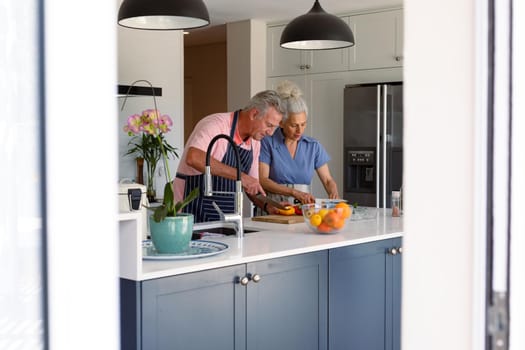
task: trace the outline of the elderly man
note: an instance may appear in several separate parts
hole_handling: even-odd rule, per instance
[[[256,206],[263,207],[263,203],[253,197],[259,193],[265,193],[259,182],[259,172],[258,165],[260,150],[260,140],[267,136],[271,136],[285,114],[286,110],[278,94],[271,90],[265,90],[253,96],[247,106],[241,110],[233,112],[212,114],[202,119],[195,127],[187,142],[179,165],[174,183],[174,195],[176,201],[180,201],[194,189],[199,186],[201,195],[184,208],[184,212],[193,213],[195,222],[214,221],[219,219],[219,215],[211,204],[214,200],[224,213],[230,213],[234,211],[234,200],[233,196],[216,195],[209,197],[203,196],[204,184],[204,173],[207,148],[213,138],[220,134],[229,135],[234,141],[239,151],[241,162],[241,180],[244,191]],[[236,160],[233,146],[224,139],[219,139],[214,145],[210,156],[210,165],[214,186],[214,191],[223,191],[234,192],[237,177]]]

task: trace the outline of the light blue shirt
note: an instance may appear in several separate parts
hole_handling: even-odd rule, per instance
[[[261,149],[259,161],[269,165],[270,169],[269,178],[279,184],[305,184],[310,185],[315,170],[327,163],[330,159],[330,157],[322,145],[316,139],[303,135],[298,142],[295,158],[292,157],[284,142],[285,139],[281,128],[277,128],[272,136],[263,138],[261,142]]]

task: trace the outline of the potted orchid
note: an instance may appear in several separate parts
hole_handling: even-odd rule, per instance
[[[158,253],[177,254],[189,250],[193,227],[193,215],[179,212],[199,195],[199,188],[194,189],[186,198],[179,202],[175,202],[168,161],[169,154],[179,158],[176,149],[165,140],[164,134],[170,131],[173,122],[169,116],[160,114],[158,110],[153,86],[148,80],[137,80],[131,84],[122,105],[121,111],[124,106],[131,89],[136,83],[141,82],[148,84],[152,89],[152,95],[155,108],[143,111],[140,115],[136,114],[129,117],[123,130],[133,137],[128,144],[132,146],[128,151],[127,155],[133,154],[144,158],[148,163],[148,190],[154,190],[153,181],[157,163],[160,159],[164,160],[164,170],[166,181],[162,205],[148,208],[154,211],[149,217],[149,223],[151,238],[154,246]]]
[[[139,114],[135,114],[128,117],[127,123],[124,127],[124,131],[128,133],[129,136],[133,136],[128,144],[132,147],[127,151],[126,155],[133,155],[144,158],[147,163],[147,185],[148,197],[150,191],[154,191],[153,180],[158,161],[162,158],[165,162],[164,166],[166,179],[163,201],[162,205],[155,208],[153,217],[156,223],[163,221],[167,217],[176,217],[178,212],[198,196],[199,191],[196,189],[180,202],[174,202],[174,198],[168,161],[169,156],[172,155],[178,158],[177,149],[170,145],[165,139],[164,134],[170,131],[173,124],[172,119],[167,115],[162,115],[157,109],[148,109]]]

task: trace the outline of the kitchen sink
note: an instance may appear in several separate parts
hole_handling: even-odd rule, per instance
[[[235,230],[231,223],[223,222],[217,222],[210,222],[198,223],[194,224],[194,227],[192,237],[193,240],[203,238],[212,237],[215,235],[235,235]],[[244,228],[244,234],[258,232],[258,230]]]

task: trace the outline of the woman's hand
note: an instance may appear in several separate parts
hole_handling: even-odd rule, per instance
[[[312,194],[305,192],[299,191],[294,189],[292,193],[293,197],[300,201],[303,204],[315,203],[315,198]]]
[[[333,193],[334,192],[330,193],[329,194],[329,199],[338,199],[340,198],[337,192]]]
[[[269,204],[267,204],[266,207],[266,212],[269,214],[277,214],[284,215],[280,212],[283,210],[272,206]],[[290,203],[286,202],[280,202],[280,204],[286,207],[294,208],[293,207]]]

